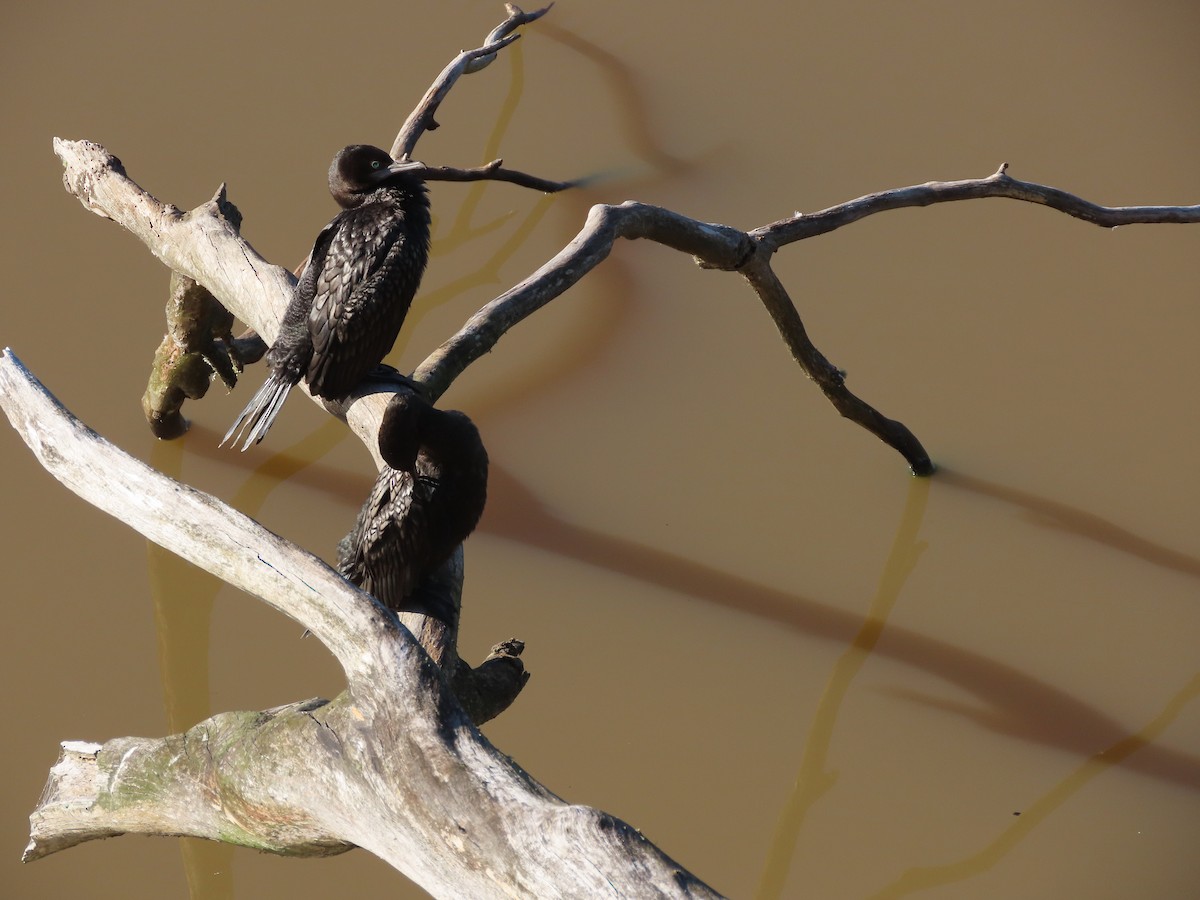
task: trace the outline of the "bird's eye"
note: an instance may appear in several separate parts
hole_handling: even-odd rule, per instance
[[[372,169],[377,169],[379,168],[381,164],[378,160],[373,160],[371,164]]]

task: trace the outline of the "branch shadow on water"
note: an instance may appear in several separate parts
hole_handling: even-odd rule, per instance
[[[528,490],[497,465],[490,476],[488,514],[482,526],[490,533],[704,600],[845,645],[853,642],[862,625],[861,617],[810,598],[773,589],[688,559],[564,522],[548,512]],[[1082,757],[1092,756],[1095,747],[1115,744],[1130,736],[1125,726],[1095,707],[1000,660],[992,659],[909,629],[890,626],[887,639],[873,652],[936,676],[975,695],[981,706],[996,711],[990,721],[998,732],[1035,744],[1060,749]],[[1200,790],[1200,757],[1151,744],[1125,761],[1124,767],[1162,781]]]
[[[905,871],[896,880],[871,896],[880,900],[903,897],[916,892],[969,879],[989,870],[1037,827],[1091,781],[1116,765],[1127,762],[1134,753],[1146,749],[1175,720],[1188,704],[1200,696],[1200,673],[1197,673],[1167,701],[1160,712],[1144,728],[1125,736],[1103,750],[1089,757],[1077,768],[1019,813],[1017,818],[992,841],[979,851],[961,860],[941,865],[913,867]]]
[[[565,522],[546,509],[532,492],[495,462],[490,468],[488,511],[479,530],[737,611],[845,645],[851,644],[862,627],[862,618],[811,598],[774,589],[689,559]],[[989,711],[980,724],[1002,734],[1088,758],[1098,746],[1112,746],[1129,737],[1128,728],[1093,706],[1010,665],[908,629],[891,626],[886,641],[873,652],[934,675],[976,696],[978,708]],[[1125,768],[1157,779],[1200,791],[1200,756],[1150,744],[1124,762]],[[349,474],[318,465],[296,473],[288,484],[335,495],[354,506],[374,478]],[[1021,502],[1036,513],[1055,508],[1063,528],[1077,521],[1083,528],[1072,533],[1101,542],[1114,526],[1093,529],[1088,523],[1104,522],[1091,514],[1049,501],[1023,494]],[[234,465],[239,460],[216,451],[216,441],[200,438],[188,449]],[[1153,562],[1156,553],[1142,551],[1136,555]],[[930,482],[934,491],[942,478],[941,471]],[[195,426],[196,434],[214,432]],[[954,486],[967,486],[958,475]]]
[[[1200,579],[1200,558],[1168,548],[1142,537],[1115,523],[1089,512],[1036,495],[949,469],[940,468],[937,477],[939,482],[980,495],[1005,502],[1025,510],[1031,521],[1041,526],[1081,537],[1142,560],[1155,566]]]
[[[925,545],[916,540],[927,494],[916,495],[917,489],[927,490],[929,481],[915,482],[875,597],[857,635],[837,662],[821,698],[805,748],[793,793],[780,817],[756,897],[765,900],[782,896],[807,811],[835,784],[836,774],[825,766],[837,714],[853,678],[874,649],[891,609]],[[1148,748],[1200,693],[1200,673],[1196,674],[1169,698],[1157,715],[1141,730],[1122,734],[1102,751],[1087,756],[1080,766],[1016,814],[1011,824],[982,849],[962,859],[939,865],[913,866],[872,896],[881,900],[898,897],[974,878],[996,865],[1030,833],[1095,778]],[[1186,571],[1186,557],[1158,547],[1106,521],[1059,504],[1038,502],[1031,496],[963,476],[957,476],[955,484],[1022,504],[1057,527],[1080,532],[1169,568]],[[927,701],[972,719],[978,726],[1009,734],[1020,730],[1015,721],[962,704]],[[1194,772],[1189,785],[1197,788]]]

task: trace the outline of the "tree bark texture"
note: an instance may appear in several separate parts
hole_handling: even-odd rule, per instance
[[[125,833],[194,835],[294,855],[326,855],[360,846],[377,854],[435,895],[481,897],[718,896],[626,824],[594,809],[568,804],[545,789],[483,738],[474,725],[501,711],[525,683],[518,641],[505,642],[476,670],[457,659],[454,633],[418,616],[397,618],[309,554],[208,495],[168,479],[109,444],[69,414],[8,350],[0,361],[0,407],[48,471],[74,491],[156,542],[294,618],[330,649],[345,670],[348,688],[334,700],[310,700],[263,712],[226,712],[168,738],[119,738],[101,745],[67,742],[31,821],[33,834],[24,858],[31,860],[88,840]],[[604,260],[619,239],[647,239],[689,255],[702,267],[738,273],[763,304],[796,362],[842,413],[900,452],[916,475],[932,474],[934,463],[915,435],[847,390],[843,373],[811,342],[793,298],[771,267],[772,256],[784,246],[889,210],[969,199],[1006,198],[1038,203],[1097,225],[1200,221],[1200,207],[1103,207],[1054,188],[1012,179],[1006,165],[988,178],[924,184],[870,194],[814,214],[799,213],[747,232],[637,202],[593,206],[576,238],[530,276],[486,305],[417,368],[412,378],[431,399],[437,399],[471,363],[491,350],[508,330],[563,293]],[[214,300],[271,343],[296,281],[292,273],[263,259],[240,235],[241,216],[221,186],[210,201],[187,213],[161,202],[130,180],[119,160],[98,143],[54,139],[67,189],[91,212],[121,224],[169,268],[183,321],[161,350],[163,367],[178,370],[147,394],[147,413],[167,435],[182,430],[182,400],[202,395],[195,366],[210,365],[228,382],[237,370],[227,316],[208,304]],[[483,43],[449,64],[398,133],[391,155],[409,156],[456,79],[484,67],[517,37],[516,28],[539,17],[509,6],[509,16]],[[389,395],[387,382],[367,381],[343,402],[323,404],[348,422],[380,465],[376,436]],[[426,167],[428,180],[497,179],[548,192],[570,186],[503,168],[498,159],[475,170]],[[448,591],[461,587],[461,552],[436,577]]]
[[[436,896],[719,897],[624,822],[595,809],[566,803],[540,785],[481,736],[438,668],[394,616],[319,560],[210,496],[169,479],[121,451],[71,416],[9,350],[0,359],[0,403],[13,426],[50,474],[90,503],[114,515],[148,538],[253,595],[304,625],[335,654],[347,676],[348,688],[333,701],[311,700],[263,712],[223,712],[181,734],[163,738],[118,738],[101,745],[67,743],[33,815],[26,861],[84,842],[126,833],[199,836],[287,855],[329,855],[358,846],[375,853]]]

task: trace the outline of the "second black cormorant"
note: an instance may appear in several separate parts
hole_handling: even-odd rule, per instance
[[[418,287],[428,259],[430,232],[430,207],[424,183],[417,175],[421,163],[393,161],[385,151],[368,145],[351,145],[338,152],[329,169],[329,189],[343,210],[320,232],[283,318],[277,338],[267,354],[269,376],[221,442],[241,441],[243,450],[263,439],[291,389],[303,376],[313,394],[329,399],[341,399],[390,352]]]
[[[379,433],[379,449],[385,464],[352,530],[338,545],[338,570],[393,611],[416,611],[451,624],[456,611],[416,590],[423,578],[440,567],[474,529],[482,514],[486,500],[488,457],[475,425],[462,412],[438,410],[414,394],[398,393],[388,405]]]

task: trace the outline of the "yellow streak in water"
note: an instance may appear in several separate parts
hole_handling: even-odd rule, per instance
[[[837,773],[826,769],[828,750],[841,706],[852,682],[875,647],[903,587],[927,544],[917,540],[928,497],[930,478],[913,478],[899,526],[876,592],[860,630],[834,666],[822,696],[807,740],[793,792],[780,817],[756,895],[757,900],[772,900],[782,895],[803,824],[810,809],[836,781]]]
[[[1147,725],[1092,756],[1066,778],[1023,811],[1020,817],[989,845],[966,859],[947,865],[912,868],[905,872],[894,882],[872,896],[876,898],[895,898],[933,887],[964,880],[985,872],[998,862],[1036,827],[1092,780],[1156,739],[1200,693],[1200,673],[1197,673],[1170,699],[1159,714]]]

